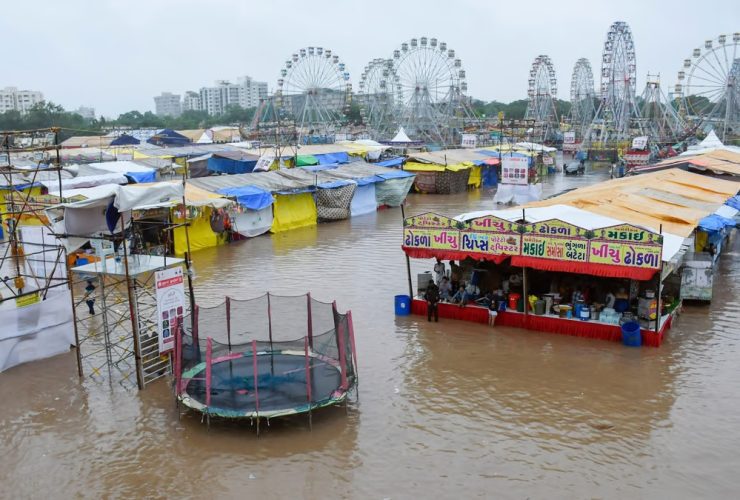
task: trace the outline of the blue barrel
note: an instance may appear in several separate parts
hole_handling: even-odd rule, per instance
[[[625,323],[621,326],[622,334],[622,341],[625,346],[640,347],[641,345],[641,333],[640,326],[638,322],[632,321]]]
[[[406,295],[395,295],[395,314],[399,316],[408,315],[411,313],[411,300],[410,296]]]

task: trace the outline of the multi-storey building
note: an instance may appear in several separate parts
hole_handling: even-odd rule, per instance
[[[176,117],[180,115],[182,110],[180,95],[168,92],[164,92],[159,96],[154,97],[155,105],[155,113],[159,116],[169,116]]]
[[[196,92],[192,91],[187,91],[183,97],[182,106],[182,111],[198,111],[202,109],[201,104],[200,94]]]
[[[8,111],[18,111],[22,114],[27,113],[34,105],[44,101],[43,95],[40,91],[20,90],[15,87],[7,87],[0,90],[0,113]]]

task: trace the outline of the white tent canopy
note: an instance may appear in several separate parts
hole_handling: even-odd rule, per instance
[[[682,156],[690,156],[708,153],[718,150],[729,151],[740,153],[740,147],[734,146],[728,146],[724,145],[713,130],[709,132],[706,138],[696,145],[691,146],[684,152],[679,155]]]
[[[397,133],[393,139],[390,141],[393,143],[409,143],[414,142],[408,136],[405,131],[403,127],[400,127]]]

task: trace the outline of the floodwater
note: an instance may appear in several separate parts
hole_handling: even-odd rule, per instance
[[[0,498],[63,497],[370,498],[728,498],[740,491],[740,275],[740,243],[722,258],[712,306],[687,306],[661,348],[627,348],[614,343],[443,320],[436,324],[419,317],[394,317],[393,295],[407,292],[405,260],[401,249],[401,210],[391,209],[350,220],[246,241],[194,254],[196,295],[202,304],[220,303],[224,294],[246,299],[269,291],[295,295],[309,290],[320,300],[337,299],[340,310],[353,310],[359,362],[359,399],[347,406],[314,413],[312,432],[305,417],[271,423],[258,438],[248,424],[211,424],[210,432],[193,413],[179,418],[167,382],[160,381],[140,392],[98,380],[77,378],[74,353],[12,369],[0,375]],[[450,214],[491,206],[492,192],[484,190],[452,196],[410,195],[407,215],[432,210]],[[545,194],[595,180],[599,173],[576,179],[555,178]],[[430,261],[412,261],[413,274],[432,268]]]

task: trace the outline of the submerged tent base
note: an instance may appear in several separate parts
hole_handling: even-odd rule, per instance
[[[504,326],[542,332],[586,338],[621,342],[622,338],[621,330],[618,325],[612,325],[591,321],[525,314],[508,310],[499,312],[495,322],[495,326]],[[438,307],[439,317],[485,324],[489,322],[489,313],[487,308],[471,305],[463,307],[448,303],[440,303]],[[659,332],[641,329],[642,342],[643,346],[659,347],[672,323],[672,316],[668,315]],[[414,299],[412,303],[411,312],[416,315],[426,316],[427,310],[427,304],[425,300]]]

